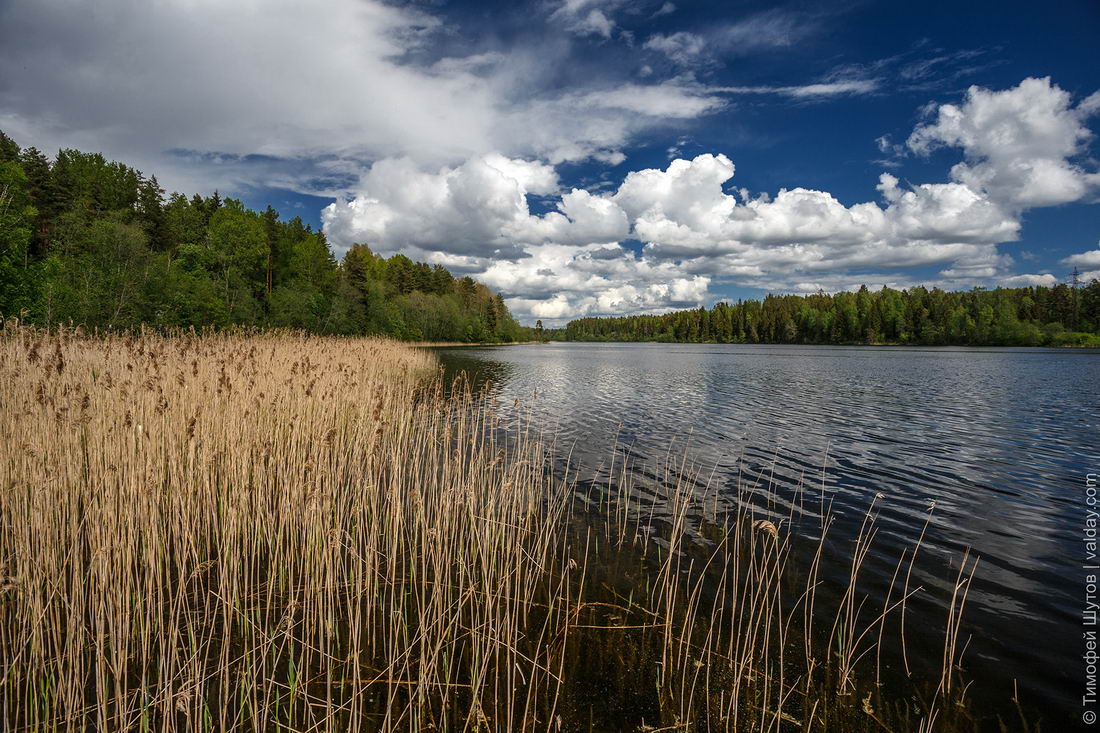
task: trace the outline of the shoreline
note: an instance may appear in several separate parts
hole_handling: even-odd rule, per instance
[[[1042,349],[1065,350],[1089,350],[1100,351],[1100,347],[1068,344],[1056,345],[980,345],[958,344],[922,344],[891,342],[876,342],[872,343],[860,342],[817,343],[741,342],[691,341],[628,340],[553,340],[542,343],[610,344],[691,345],[756,346],[851,347],[885,347],[903,349],[942,349],[946,348],[967,349]]]
[[[531,345],[550,343],[549,341],[525,341],[503,342],[401,342],[397,342],[408,346],[418,348],[449,348],[472,347],[489,347],[508,346]]]

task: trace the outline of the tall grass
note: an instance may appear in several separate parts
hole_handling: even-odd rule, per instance
[[[860,590],[860,570],[875,538],[873,503],[853,549],[839,558],[827,541],[831,514],[823,504],[817,550],[809,568],[793,566],[790,517],[761,513],[748,501],[721,513],[681,464],[667,467],[659,519],[638,493],[629,465],[616,465],[596,500],[551,469],[551,445],[529,430],[502,432],[486,402],[466,389],[444,390],[432,355],[383,340],[340,340],[294,334],[170,336],[141,333],[90,337],[77,331],[42,332],[9,321],[0,333],[0,625],[0,719],[9,731],[780,730],[956,727],[967,721],[957,683],[961,612],[973,567],[963,562],[947,620],[938,677],[921,703],[891,704],[875,685],[880,647],[899,640],[896,621],[915,592],[903,557],[890,596],[876,607]],[[850,584],[828,605],[818,600],[823,563],[847,563]]]

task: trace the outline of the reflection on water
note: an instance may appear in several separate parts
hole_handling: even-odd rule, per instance
[[[884,493],[877,544],[882,555],[870,570],[888,581],[901,548],[912,543],[932,500],[937,504],[924,550],[936,565],[920,581],[932,590],[944,588],[951,564],[969,546],[982,558],[967,606],[967,631],[973,635],[965,661],[980,696],[1009,699],[1017,679],[1021,698],[1042,707],[1049,723],[1067,723],[1079,714],[1082,492],[1086,473],[1099,469],[1100,353],[1083,351],[942,348],[932,349],[734,345],[550,344],[504,348],[440,350],[445,367],[453,374],[465,369],[476,382],[487,383],[507,411],[518,400],[539,425],[556,434],[579,466],[592,470],[607,460],[616,440],[638,461],[656,463],[674,446],[687,448],[730,498],[740,476],[764,475],[780,493],[822,483],[852,533],[873,493]],[[915,646],[922,644],[917,616]]]

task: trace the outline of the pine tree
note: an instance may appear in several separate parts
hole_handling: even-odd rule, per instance
[[[1072,299],[1073,297],[1072,307],[1071,330],[1077,331],[1077,327],[1079,315],[1079,300],[1080,274],[1077,266],[1075,266],[1072,272],[1071,277]]]
[[[154,250],[163,251],[168,250],[171,245],[164,208],[164,190],[160,187],[157,178],[153,176],[147,180],[142,180],[139,186],[139,197],[138,202],[140,216],[149,237],[150,245]]]
[[[16,162],[19,160],[20,148],[18,144],[4,133],[0,130],[0,163],[9,162]]]
[[[61,193],[54,176],[48,158],[33,146],[22,151],[19,160],[27,179],[26,189],[37,215],[33,228],[32,253],[41,257],[48,253],[53,219],[60,210]]]

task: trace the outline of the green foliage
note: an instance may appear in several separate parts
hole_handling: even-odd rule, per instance
[[[900,291],[887,288],[873,293],[863,286],[857,293],[767,296],[761,301],[740,301],[736,304],[719,303],[711,309],[685,310],[662,315],[580,319],[571,322],[556,335],[571,341],[652,341],[750,343],[966,345],[979,346],[1100,346],[1100,281],[1094,280],[1078,290],[1062,284],[1049,288],[1038,287],[950,292],[920,287]],[[1076,329],[1065,329],[1063,323],[1077,323]]]
[[[31,310],[37,302],[41,278],[41,269],[31,257],[32,227],[37,218],[37,211],[31,206],[27,188],[27,179],[21,167],[16,161],[19,149],[8,138],[0,133],[0,153],[9,159],[0,163],[0,313],[18,313]]]
[[[17,143],[0,130],[0,163],[14,162],[18,160],[20,149]]]
[[[157,327],[289,327],[334,334],[382,334],[405,339],[444,341],[510,341],[527,337],[529,330],[517,325],[500,297],[469,278],[457,279],[442,266],[415,262],[400,254],[383,259],[364,245],[354,245],[338,264],[323,236],[297,218],[284,222],[270,205],[263,213],[251,211],[232,198],[173,195],[167,197],[155,178],[96,154],[63,149],[52,162],[34,148],[23,149],[0,131],[0,316],[22,316],[43,326],[69,322],[93,328],[120,329],[146,324]]]
[[[59,228],[59,238],[63,244],[61,252],[53,257],[54,263],[46,279],[45,288],[50,303],[49,318],[54,322],[71,322],[93,327],[122,328],[137,325],[144,319],[143,301],[150,284],[152,255],[147,245],[147,236],[139,226],[110,218],[96,219],[86,226],[76,225],[70,217]]]

